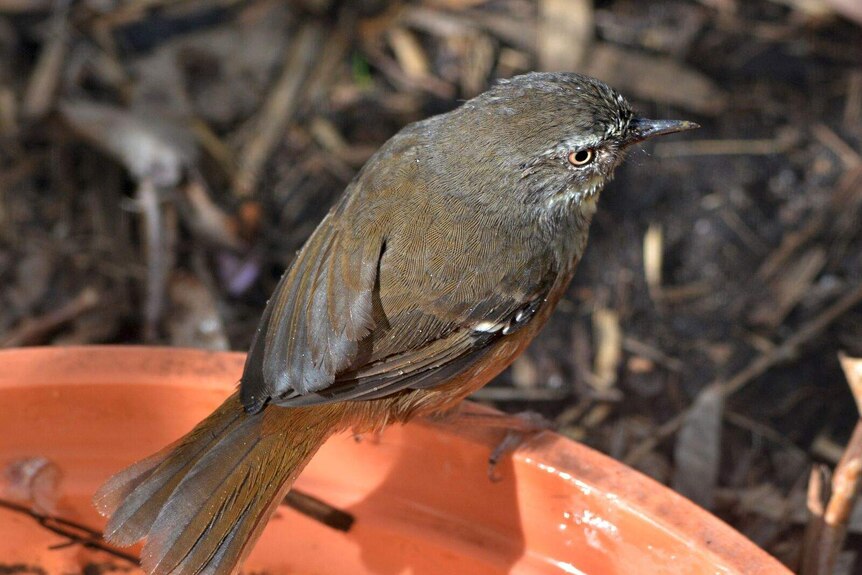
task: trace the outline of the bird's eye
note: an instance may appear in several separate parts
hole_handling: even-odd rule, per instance
[[[592,162],[595,157],[595,151],[589,147],[581,150],[570,152],[568,156],[568,160],[570,164],[576,167],[582,167]]]

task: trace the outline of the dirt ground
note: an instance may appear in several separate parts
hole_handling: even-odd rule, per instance
[[[803,539],[818,529],[808,510],[829,493],[814,489],[838,462],[860,415],[837,356],[862,357],[862,24],[832,13],[825,0],[498,0],[357,1],[171,0],[0,0],[0,346],[141,343],[245,350],[270,291],[298,248],[369,155],[403,125],[452,108],[500,78],[535,69],[578,70],[613,83],[645,116],[694,120],[702,130],[644,145],[632,153],[602,197],[586,255],[565,300],[526,354],[476,397],[508,411],[533,410],[555,420],[561,432],[635,466],[715,512],[795,570],[801,570]],[[836,573],[862,573],[862,509],[856,508]]]

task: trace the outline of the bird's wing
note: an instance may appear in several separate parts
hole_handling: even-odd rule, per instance
[[[382,235],[369,230],[362,241],[346,245],[344,231],[339,228],[345,212],[351,210],[349,193],[324,219],[306,243],[280,281],[265,310],[247,357],[240,390],[242,403],[248,411],[258,412],[269,400],[312,393],[332,385],[336,374],[348,368],[357,356],[359,344],[375,327],[372,300],[381,248]]]
[[[315,231],[281,281],[267,307],[248,357],[240,391],[245,408],[254,413],[269,401],[286,407],[349,399],[371,399],[407,388],[429,387],[444,382],[479,359],[494,342],[529,322],[546,298],[554,275],[544,268],[533,238],[516,236],[520,227],[509,222],[483,219],[467,196],[439,193],[432,184],[441,176],[422,173],[421,154],[408,147],[398,150],[397,169],[366,168],[341,201]]]
[[[505,304],[498,306],[491,316],[467,316],[459,327],[444,326],[430,317],[423,317],[418,321],[401,323],[402,328],[415,331],[421,328],[426,335],[422,344],[414,347],[394,346],[402,349],[382,358],[370,361],[354,369],[339,373],[332,385],[315,393],[279,401],[280,405],[295,406],[325,403],[335,401],[376,399],[406,389],[430,388],[444,383],[472,366],[493,348],[494,343],[527,325],[545,302],[547,291],[533,295],[529,301],[524,302],[502,297],[497,301]],[[403,342],[396,334],[394,338],[383,336],[389,339]],[[428,326],[436,323],[438,328],[429,330]]]

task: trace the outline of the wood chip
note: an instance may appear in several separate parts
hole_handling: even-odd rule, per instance
[[[652,222],[644,235],[643,254],[645,279],[652,299],[657,302],[661,297],[663,256],[663,235],[661,226]]]
[[[423,78],[430,75],[430,66],[425,52],[415,34],[402,27],[395,27],[388,31],[388,40],[397,61],[404,72],[409,77],[415,79]]]
[[[622,357],[622,330],[620,326],[619,317],[616,311],[605,308],[601,308],[594,311],[593,316],[593,336],[596,352],[594,360],[593,376],[590,381],[591,385],[599,392],[605,392],[609,390],[615,385]]]
[[[862,416],[862,358],[852,358],[841,352],[839,359],[855,401],[861,418]]]

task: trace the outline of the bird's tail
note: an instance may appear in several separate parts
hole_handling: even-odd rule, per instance
[[[244,412],[238,397],[235,393],[219,408],[176,443],[113,476],[95,493],[94,502],[101,514],[111,516],[105,530],[106,540],[126,547],[146,537],[141,559],[144,570],[155,575],[191,574],[228,575],[234,572],[260,534],[270,516],[300,472],[331,433],[338,430],[334,424],[340,420],[340,404],[300,408],[269,407],[253,416]]]

